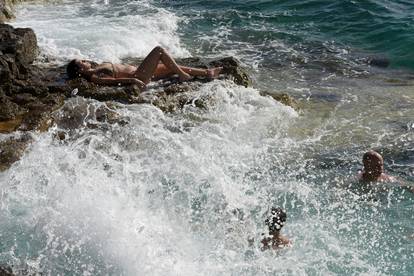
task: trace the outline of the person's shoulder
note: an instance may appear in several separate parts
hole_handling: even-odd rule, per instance
[[[286,237],[284,236],[280,236],[279,239],[279,243],[281,247],[290,247],[292,246],[292,242]]]

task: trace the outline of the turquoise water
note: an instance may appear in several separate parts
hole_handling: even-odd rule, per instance
[[[387,1],[383,0],[373,1],[332,0],[278,1],[160,1],[159,5],[164,7],[186,18],[187,22],[183,24],[182,35],[185,41],[195,41],[194,46],[204,51],[219,51],[226,50],[230,47],[242,51],[249,49],[266,55],[266,59],[280,59],[284,57],[276,47],[272,50],[272,42],[276,41],[296,50],[298,54],[311,61],[321,59],[324,53],[329,55],[330,51],[352,51],[347,58],[352,59],[366,55],[376,55],[389,59],[391,66],[414,69],[414,3],[410,1]],[[217,33],[216,39],[202,40],[206,37]],[[225,29],[229,32],[220,32]]]
[[[386,172],[400,178],[399,184],[414,185],[414,91],[412,43],[413,4],[407,1],[85,1],[65,0],[46,4],[33,3],[20,6],[15,26],[32,27],[36,31],[44,60],[62,64],[72,57],[117,61],[129,56],[145,56],[155,44],[164,46],[175,56],[234,56],[240,59],[255,81],[252,88],[239,87],[223,80],[205,84],[193,94],[200,97],[208,95],[213,104],[202,110],[189,104],[182,111],[166,114],[149,105],[119,105],[116,109],[128,125],[113,125],[97,121],[96,109],[107,108],[105,103],[74,97],[56,115],[56,126],[46,133],[32,133],[35,141],[23,158],[9,170],[0,174],[0,261],[20,269],[51,275],[414,275],[414,197],[406,188],[390,187],[380,192],[365,193],[354,177],[361,168],[361,156],[367,149],[376,149],[384,155]],[[270,205],[287,209],[288,221],[283,231],[293,241],[293,247],[276,253],[260,251],[258,242],[249,247],[247,240],[252,237],[258,241],[265,229],[264,221]],[[299,100],[301,109],[296,111],[260,94],[260,91],[289,93]],[[375,57],[389,60],[391,65],[385,69],[367,64]],[[58,130],[67,131],[70,138],[65,142],[56,141],[55,134]],[[69,130],[67,125],[76,125],[76,130]]]

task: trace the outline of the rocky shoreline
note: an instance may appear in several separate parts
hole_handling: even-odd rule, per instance
[[[31,131],[45,131],[55,123],[52,113],[63,105],[66,99],[75,95],[95,99],[99,101],[115,101],[130,104],[142,103],[153,104],[165,112],[173,112],[190,103],[202,108],[207,104],[208,99],[196,99],[190,94],[208,80],[198,79],[185,83],[179,83],[174,79],[158,82],[151,93],[141,93],[136,86],[114,87],[105,87],[96,85],[83,79],[67,80],[65,66],[55,66],[43,64],[33,64],[39,53],[36,36],[33,30],[29,28],[14,28],[7,24],[0,24],[0,133],[12,134],[0,141],[0,171],[6,170],[21,157],[32,139]],[[230,79],[235,83],[246,87],[251,85],[251,79],[237,60],[231,57],[216,60],[204,60],[200,58],[188,58],[177,60],[181,64],[189,66],[205,68],[217,66],[223,66],[222,78]],[[274,96],[276,100],[293,107],[297,107],[296,102],[287,95],[282,94]],[[141,60],[132,58],[124,61],[136,64]],[[106,112],[113,112],[108,109]],[[109,116],[100,116],[104,118]]]
[[[196,98],[191,92],[197,90],[207,79],[197,79],[184,83],[179,83],[174,78],[159,82],[151,86],[151,91],[143,94],[136,86],[112,87],[98,86],[83,79],[67,80],[65,66],[57,66],[49,64],[35,63],[40,51],[37,42],[36,34],[29,28],[15,28],[2,22],[13,18],[12,5],[23,1],[9,0],[0,0],[0,172],[4,171],[21,158],[33,140],[33,133],[47,131],[52,125],[57,125],[62,131],[57,132],[55,136],[58,140],[69,140],[72,131],[84,127],[94,128],[93,125],[82,125],[78,122],[84,122],[85,110],[82,106],[68,110],[64,105],[66,100],[75,96],[99,100],[107,103],[93,111],[97,121],[123,125],[129,123],[120,117],[112,103],[119,102],[126,104],[138,104],[142,103],[151,104],[159,108],[164,112],[174,112],[189,104],[194,105],[199,108],[204,108],[212,103],[210,98]],[[188,66],[205,68],[219,66],[223,67],[221,78],[231,80],[236,84],[247,87],[252,85],[252,80],[237,60],[231,57],[226,57],[215,60],[210,60],[199,58],[187,58],[177,60],[179,64]],[[275,99],[296,109],[298,103],[286,94],[271,94]],[[4,264],[0,264],[0,275],[13,275],[13,269]],[[138,64],[140,59],[129,58],[124,62]],[[60,109],[59,114],[55,112]]]

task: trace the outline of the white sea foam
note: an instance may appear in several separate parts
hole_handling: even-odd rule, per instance
[[[18,9],[17,19],[12,25],[20,27],[30,27],[34,29],[38,37],[40,47],[45,54],[54,57],[63,62],[69,59],[78,57],[91,59],[99,61],[107,61],[118,62],[121,58],[129,56],[145,56],[154,47],[158,45],[165,47],[176,57],[189,56],[188,50],[181,46],[177,31],[179,18],[173,14],[163,9],[154,7],[147,1],[126,1],[122,2],[108,1],[60,1],[46,5],[33,3],[24,5]]]
[[[74,135],[75,139],[63,144],[54,139],[53,130],[39,137],[25,157],[9,171],[2,175],[3,190],[8,192],[2,197],[3,209],[11,223],[21,222],[24,234],[37,236],[38,247],[32,249],[42,254],[36,259],[29,258],[33,264],[44,268],[46,261],[47,273],[56,273],[61,269],[53,264],[63,263],[66,270],[83,270],[76,262],[83,262],[92,274],[121,270],[131,275],[139,273],[155,275],[192,275],[224,272],[227,268],[210,268],[205,265],[213,262],[223,254],[231,254],[217,249],[217,237],[227,226],[226,220],[220,222],[232,209],[254,204],[257,199],[244,196],[245,185],[241,176],[253,165],[256,154],[270,145],[257,142],[264,139],[278,143],[284,140],[283,130],[288,126],[288,118],[294,118],[298,115],[291,109],[283,106],[269,98],[260,97],[256,90],[241,88],[224,82],[214,82],[206,85],[198,92],[198,96],[209,95],[217,101],[208,114],[189,105],[182,113],[172,117],[164,114],[155,107],[144,105],[126,107],[119,111],[129,118],[130,123],[126,127],[114,126],[107,134],[105,130],[82,130]],[[103,104],[80,98],[73,98],[66,103],[65,109],[77,108],[76,114],[82,116],[78,122],[94,121],[93,109]],[[243,244],[249,229],[244,229],[238,243]],[[200,229],[205,229],[206,238],[197,237]],[[268,133],[269,128],[274,130],[273,134]],[[220,230],[211,233],[216,226]]]
[[[189,104],[179,113],[167,115],[151,105],[130,105],[116,110],[130,122],[124,126],[100,123],[95,120],[95,109],[105,104],[81,98],[71,98],[56,118],[57,128],[40,135],[21,161],[0,176],[2,195],[2,234],[8,242],[3,257],[25,249],[16,239],[23,239],[32,245],[24,262],[35,270],[40,267],[46,274],[58,274],[65,270],[77,274],[180,275],[266,274],[290,271],[296,274],[306,273],[313,262],[318,262],[318,270],[330,274],[327,264],[338,259],[345,264],[350,254],[354,259],[351,266],[359,266],[372,273],[377,272],[355,253],[352,244],[343,244],[337,236],[320,228],[323,218],[314,217],[298,221],[290,220],[286,233],[297,239],[295,247],[276,258],[272,253],[262,253],[258,250],[260,235],[263,230],[263,216],[269,203],[274,202],[284,207],[297,205],[322,210],[318,192],[303,185],[300,180],[277,173],[280,164],[288,160],[295,143],[286,133],[298,116],[294,110],[259,94],[257,90],[238,87],[228,82],[216,81],[203,85],[194,96],[210,98],[211,103],[206,111]],[[79,124],[80,130],[71,133],[65,142],[57,141],[54,134],[58,129],[65,130],[63,121]],[[247,243],[248,237],[255,237],[257,242],[250,248]],[[70,109],[74,111],[74,117],[64,119]],[[97,124],[93,129],[84,128],[89,123]],[[321,248],[320,239],[327,245]],[[22,259],[15,258],[16,265]]]
[[[96,108],[105,104],[73,96],[57,114],[73,111],[68,124],[77,124],[78,131],[71,131],[65,142],[55,139],[56,130],[66,130],[61,117],[56,119],[57,126],[46,133],[33,135],[36,139],[23,158],[9,170],[0,174],[0,262],[28,266],[47,275],[70,274],[97,275],[185,275],[365,274],[370,275],[392,274],[394,265],[404,266],[395,262],[394,248],[403,244],[400,228],[391,227],[393,215],[409,218],[411,209],[403,208],[387,215],[388,209],[401,207],[388,201],[386,210],[381,209],[381,202],[366,201],[341,187],[341,169],[352,170],[353,166],[329,165],[333,162],[353,162],[361,147],[335,158],[339,147],[386,144],[386,137],[395,130],[376,120],[393,114],[383,103],[400,108],[403,101],[407,118],[412,118],[412,98],[400,99],[412,90],[364,90],[357,95],[368,94],[369,98],[353,98],[350,89],[326,88],[328,104],[313,103],[312,99],[319,90],[294,77],[290,82],[283,77],[274,82],[269,74],[272,90],[291,90],[309,97],[302,115],[268,97],[260,96],[258,90],[239,87],[228,82],[216,81],[204,85],[193,96],[212,100],[205,110],[187,104],[182,111],[167,115],[151,105],[120,106],[117,110],[129,123],[121,126],[98,122],[95,117]],[[38,35],[43,52],[57,57],[62,61],[77,56],[99,60],[116,60],[127,55],[145,55],[156,43],[165,46],[177,57],[189,54],[180,44],[176,16],[145,1],[109,1],[63,1],[44,6],[30,4],[21,8],[16,25],[33,27]],[[276,253],[258,251],[261,234],[265,231],[263,221],[268,208],[274,204],[288,210],[288,222],[283,232],[293,240],[293,248]],[[221,52],[241,57],[253,66],[264,60],[259,51],[240,44],[240,49]],[[223,49],[231,29],[224,27],[204,37]],[[294,51],[277,42],[269,41],[270,47],[296,55]],[[401,248],[402,256],[412,256],[410,247]],[[255,237],[254,247],[247,246],[247,237]],[[321,154],[329,156],[326,164],[322,164]],[[317,166],[330,166],[334,168],[317,170]],[[392,121],[402,120],[396,114]],[[379,95],[393,95],[379,99]]]

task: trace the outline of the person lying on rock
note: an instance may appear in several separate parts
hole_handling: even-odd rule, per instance
[[[269,218],[265,220],[265,223],[268,227],[269,233],[268,237],[263,238],[261,242],[262,244],[261,250],[264,251],[270,249],[279,249],[285,247],[290,247],[293,245],[288,238],[281,235],[280,232],[286,221],[287,217],[286,212],[280,208],[273,207]]]
[[[218,77],[223,67],[217,67],[208,69],[194,68],[182,66],[178,65],[172,57],[167,52],[164,48],[157,46],[149,53],[138,67],[125,64],[117,64],[106,62],[99,64],[91,61],[76,59],[72,60],[67,66],[67,74],[70,79],[81,77],[96,84],[105,85],[129,85],[133,84],[138,86],[141,90],[145,89],[146,85],[152,80],[167,78],[177,73],[180,81],[187,81],[191,79],[195,76],[205,77],[211,79]]]
[[[384,172],[384,163],[383,158],[377,151],[370,150],[363,155],[363,170],[359,173],[358,178],[360,182],[367,183],[379,182],[386,183],[391,183],[402,182],[402,181],[392,176],[388,175]],[[407,188],[412,192],[414,192],[414,187],[410,187],[405,185],[401,185]]]

